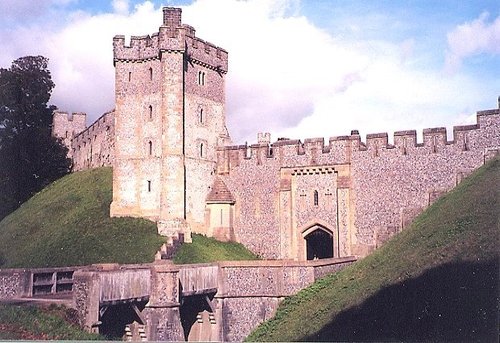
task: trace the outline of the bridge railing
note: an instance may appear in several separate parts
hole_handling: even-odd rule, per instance
[[[99,303],[116,303],[130,301],[138,301],[148,299],[151,291],[151,272],[149,268],[147,269],[124,269],[108,271],[103,271],[99,273]]]
[[[186,296],[200,294],[214,293],[217,291],[218,283],[219,266],[216,264],[193,264],[191,265],[181,265],[179,271],[179,279],[181,286],[181,295]]]

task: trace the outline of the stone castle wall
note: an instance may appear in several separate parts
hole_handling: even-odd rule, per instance
[[[394,134],[394,145],[387,144],[387,135],[368,136],[366,145],[360,145],[360,149],[352,153],[352,169],[353,189],[356,196],[355,204],[356,210],[356,233],[357,245],[361,250],[354,252],[362,255],[379,246],[393,234],[399,231],[418,214],[441,195],[456,186],[462,179],[484,163],[485,159],[493,152],[500,150],[500,110],[478,112],[476,125],[454,127],[454,141],[448,142],[445,128],[429,129],[423,130],[423,144],[416,144],[416,134],[413,130]]]
[[[331,138],[328,145],[324,145],[323,139],[306,139],[303,144],[295,140],[282,140],[270,145],[266,144],[227,147],[219,150],[218,172],[236,200],[235,208],[234,229],[236,238],[253,251],[266,258],[303,258],[291,250],[283,249],[283,240],[292,242],[294,238],[286,235],[289,230],[301,230],[305,228],[303,223],[323,223],[333,231],[338,245],[338,257],[354,254],[364,256],[405,226],[437,197],[452,188],[470,172],[483,164],[486,156],[498,153],[500,145],[500,114],[499,109],[479,112],[476,125],[454,127],[454,140],[449,142],[444,128],[426,129],[423,133],[423,143],[416,143],[416,131],[395,132],[394,145],[388,144],[387,133],[368,135],[365,144],[358,135]],[[325,178],[313,170],[332,166],[334,170],[349,170],[341,178],[337,172]],[[290,187],[286,185],[287,180],[282,176],[284,170],[293,170],[304,169],[300,177],[292,178]],[[319,205],[313,205],[313,190],[319,190]],[[283,212],[283,202],[292,209],[289,214]],[[283,189],[292,189],[291,194],[283,199]],[[283,215],[293,216],[283,223]],[[346,214],[336,208],[346,208]],[[325,212],[332,214],[332,218],[325,216]],[[338,218],[334,219],[337,210]]]
[[[115,141],[114,126],[114,111],[106,112],[90,126],[86,127],[86,113],[74,113],[71,115],[66,112],[59,111],[55,111],[53,115],[52,135],[61,139],[68,149],[68,156],[73,160],[73,171],[77,171],[105,166],[112,166],[114,158],[114,147]]]

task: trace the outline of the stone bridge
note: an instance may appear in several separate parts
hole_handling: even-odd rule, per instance
[[[281,260],[225,262],[207,264],[175,265],[163,260],[152,264],[134,265],[105,264],[70,268],[0,270],[0,300],[9,301],[17,300],[66,299],[66,303],[78,310],[82,327],[89,331],[102,333],[114,337],[123,337],[128,340],[189,341],[241,341],[259,324],[273,316],[279,303],[284,297],[292,295],[325,275],[339,270],[355,261],[353,257],[304,261],[302,262]]]

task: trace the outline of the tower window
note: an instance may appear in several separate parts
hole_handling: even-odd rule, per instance
[[[198,84],[201,85],[205,85],[205,73],[206,72],[200,71],[198,73]]]
[[[130,83],[131,79],[132,72],[129,72],[128,75],[128,80]]]
[[[153,150],[153,146],[152,141],[149,141],[148,144],[149,150],[149,154],[151,157]]]
[[[315,190],[313,194],[314,200],[314,206],[318,206],[319,204],[319,195],[317,190]]]
[[[204,143],[200,143],[200,157],[204,157]]]
[[[151,192],[151,181],[149,180],[148,179],[147,184],[148,192]]]
[[[149,71],[149,76],[151,82],[153,79],[153,70],[150,66]]]
[[[200,124],[204,123],[204,119],[203,115],[204,117],[203,109],[200,109],[199,114],[199,122]]]
[[[153,118],[153,109],[151,105],[149,107],[149,120],[152,120]]]

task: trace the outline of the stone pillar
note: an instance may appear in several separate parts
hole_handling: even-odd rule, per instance
[[[169,236],[175,236],[179,233],[184,233],[184,240],[190,243],[191,231],[186,221],[186,196],[185,141],[184,86],[184,52],[163,52],[161,59],[163,77],[162,82],[162,102],[161,171],[160,217],[158,223],[158,231],[160,235]]]
[[[100,288],[100,279],[98,273],[92,272],[76,271],[73,276],[73,297],[76,308],[78,312],[79,322],[81,327],[88,332],[99,333],[99,310]]]
[[[151,268],[151,290],[150,299],[143,312],[145,316],[147,325],[146,330],[148,341],[184,341],[184,335],[180,317],[180,305],[179,300],[180,294],[178,273],[179,269],[170,263],[163,262],[155,264]]]

